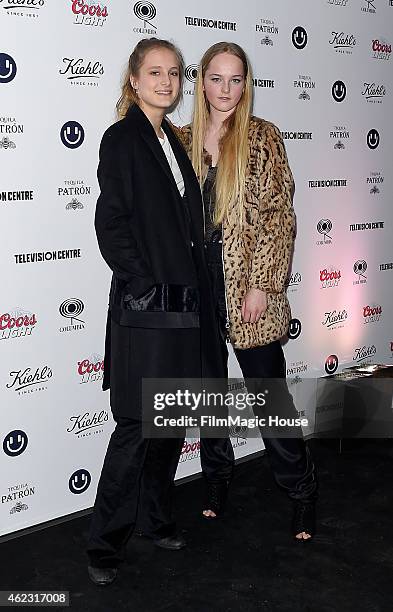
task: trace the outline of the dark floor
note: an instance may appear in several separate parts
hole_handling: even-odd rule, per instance
[[[203,612],[271,611],[286,612],[391,612],[393,608],[393,543],[392,528],[393,506],[393,441],[345,441],[340,456],[337,441],[312,441],[312,450],[319,469],[320,486],[319,531],[313,542],[304,544],[292,541],[289,534],[290,508],[286,500],[273,483],[266,456],[238,466],[226,518],[213,523],[200,518],[202,482],[198,480],[176,487],[176,506],[180,524],[189,546],[180,552],[169,552],[155,548],[150,542],[141,538],[133,538],[129,545],[128,563],[123,566],[115,583],[104,589],[95,587],[87,578],[84,548],[90,516],[71,521],[0,544],[0,589],[70,590],[72,611]]]

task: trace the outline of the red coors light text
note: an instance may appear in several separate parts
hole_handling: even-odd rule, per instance
[[[329,270],[325,269],[320,271],[320,278],[321,282],[327,281],[330,280],[338,280],[341,278],[341,274],[340,270],[338,271],[332,271],[328,272],[328,271]]]
[[[98,5],[89,4],[83,0],[72,0],[72,10],[74,14],[79,14],[101,17],[106,18],[108,15],[107,7],[102,8]]]
[[[365,318],[368,317],[382,314],[382,307],[380,306],[370,307],[368,304],[367,306],[363,308],[363,315]]]
[[[90,374],[94,372],[104,371],[104,361],[99,361],[95,364],[91,363],[89,359],[85,359],[85,360],[78,362],[78,374],[82,376],[86,374]]]
[[[387,53],[391,53],[392,49],[390,44],[385,44],[381,43],[378,39],[373,41],[373,43],[372,48],[374,52]]]
[[[182,450],[181,455],[187,454],[191,452],[195,452],[200,450],[200,442],[198,439],[198,441],[191,443],[184,441]]]
[[[24,315],[17,317],[18,318],[11,317],[9,313],[5,313],[0,316],[0,330],[10,329],[23,327],[34,326],[37,322],[36,316],[34,313],[32,316]]]

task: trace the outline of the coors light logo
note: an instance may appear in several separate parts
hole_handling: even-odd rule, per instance
[[[379,322],[382,316],[382,314],[383,310],[381,305],[377,305],[373,304],[375,305],[368,305],[363,307],[363,320],[365,324],[371,323],[374,322]]]
[[[103,379],[104,362],[102,357],[98,355],[94,355],[78,362],[77,367],[77,371],[80,378],[79,383],[81,384],[94,382],[99,381]]]
[[[339,269],[331,268],[325,268],[322,270],[320,270],[320,274],[321,288],[329,288],[338,286],[340,282],[341,278],[341,272]]]
[[[391,44],[382,40],[376,39],[372,41],[372,57],[376,59],[389,60],[391,55],[392,49]]]
[[[14,310],[0,314],[0,340],[7,340],[19,337],[31,335],[31,334],[37,323],[37,319],[36,314],[16,307]]]
[[[200,455],[200,441],[196,440],[186,439],[183,444],[181,455],[179,461],[181,463],[195,459],[198,459]]]
[[[90,0],[70,0],[71,8],[74,18],[74,24],[97,27],[102,27],[105,23],[108,16],[108,11],[107,6]]]

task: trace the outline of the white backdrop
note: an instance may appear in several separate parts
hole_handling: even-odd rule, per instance
[[[277,124],[282,131],[296,183],[295,207],[299,224],[289,293],[293,314],[289,340],[285,348],[289,375],[297,385],[297,409],[311,415],[314,395],[302,391],[299,377],[313,379],[363,360],[392,361],[393,337],[391,327],[393,256],[391,244],[393,216],[391,170],[393,127],[391,120],[393,13],[393,0],[247,0],[243,3],[225,0],[162,0],[148,1],[111,0],[97,4],[97,0],[0,0],[0,144],[2,236],[0,246],[2,269],[0,312],[1,488],[0,535],[92,506],[106,445],[113,427],[107,396],[101,390],[104,331],[110,274],[98,251],[92,222],[97,194],[96,170],[99,144],[104,129],[114,121],[114,105],[119,95],[120,77],[132,48],[141,37],[154,35],[174,40],[183,50],[188,66],[184,102],[173,118],[178,123],[189,122],[196,65],[207,46],[220,40],[233,40],[244,46],[251,59],[255,78],[255,113]],[[187,440],[178,471],[179,478],[199,470],[198,440]],[[237,457],[261,449],[261,443],[240,431],[233,439]],[[231,356],[231,374],[236,376],[239,368]]]

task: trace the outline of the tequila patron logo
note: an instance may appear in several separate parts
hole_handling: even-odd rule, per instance
[[[51,368],[47,366],[35,368],[35,370],[29,367],[16,371],[16,370],[9,372],[10,381],[6,384],[6,388],[15,391],[19,396],[46,390],[48,383],[51,379],[53,374]]]
[[[14,117],[5,116],[1,117],[0,115],[0,150],[11,150],[17,148],[17,143],[19,139],[19,135],[23,134],[24,130],[24,125],[18,122]]]
[[[32,19],[39,17],[40,11],[45,5],[45,0],[0,0],[0,5],[8,15],[21,17],[34,18]]]
[[[157,27],[154,21],[157,15],[157,11],[155,5],[151,2],[142,0],[135,3],[133,9],[134,15],[144,24],[138,27],[134,27],[133,30],[135,33],[144,34],[155,35],[157,32]]]
[[[308,371],[308,363],[302,360],[301,360],[294,362],[290,363],[287,369],[287,376],[293,377],[306,372]]]
[[[83,210],[86,204],[86,196],[91,196],[91,186],[86,185],[84,180],[80,179],[73,179],[71,180],[65,180],[63,186],[57,188],[57,194],[62,200],[66,210]]]
[[[37,319],[36,314],[25,310],[21,308],[16,308],[11,311],[0,314],[0,340],[7,340],[30,335],[37,324]]]
[[[64,76],[67,81],[72,85],[95,87],[99,87],[99,82],[104,73],[104,67],[99,61],[89,60],[85,60],[82,58],[71,58],[65,57],[62,61],[63,65],[61,69],[59,69],[59,74]]]
[[[20,484],[8,487],[7,492],[1,496],[1,504],[9,504],[10,509],[9,512],[11,514],[15,514],[28,509],[28,504],[26,504],[27,499],[35,494],[35,487],[27,483]]]
[[[374,196],[380,194],[384,181],[384,177],[380,171],[370,171],[370,176],[366,178],[366,183],[369,189],[369,193]]]
[[[311,98],[311,92],[316,89],[316,84],[314,80],[313,80],[311,76],[299,75],[299,77],[293,81],[293,86],[297,92],[300,88],[302,91],[298,94],[298,99],[305,101],[309,101]]]
[[[105,23],[108,16],[108,10],[106,5],[91,1],[92,0],[69,0],[70,2],[72,14],[74,15],[74,25],[82,25],[96,27],[102,27]]]
[[[262,35],[262,38],[260,38],[260,44],[266,46],[273,46],[276,39],[279,33],[279,29],[277,25],[273,20],[266,18],[261,18],[255,26],[255,30],[258,35]]]
[[[333,126],[330,132],[330,139],[333,140],[334,144],[333,146],[334,150],[342,150],[346,149],[346,147],[350,138],[350,133],[347,127],[343,126]]]

